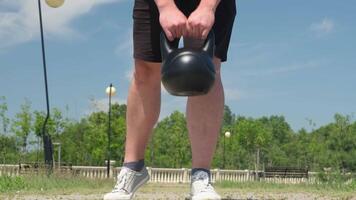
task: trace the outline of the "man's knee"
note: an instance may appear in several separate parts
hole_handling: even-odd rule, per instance
[[[133,78],[136,83],[141,84],[147,84],[151,83],[160,82],[160,63],[156,63],[148,62],[141,60],[136,59],[135,62],[135,69],[133,74]]]

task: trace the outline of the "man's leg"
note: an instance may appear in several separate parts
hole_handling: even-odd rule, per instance
[[[111,200],[132,199],[136,190],[141,186],[148,181],[149,177],[148,173],[143,164],[144,155],[147,144],[153,128],[158,119],[160,110],[160,94],[161,90],[160,77],[160,63],[147,62],[136,59],[135,62],[135,69],[129,92],[127,103],[127,111],[126,118],[127,128],[125,150],[125,157],[124,166],[121,170],[117,178],[117,182],[112,192],[108,193],[104,195],[104,200]]]
[[[160,94],[161,90],[160,63],[147,62],[136,59],[135,62],[135,69],[129,92],[127,103],[127,114],[126,118],[127,128],[125,150],[125,163],[137,161],[144,158],[145,149],[153,128],[159,117],[160,109],[161,96]]]
[[[214,58],[214,62],[216,71],[216,79],[213,87],[208,94],[203,96],[189,97],[187,104],[187,123],[191,145],[192,151],[192,168],[199,168],[210,169],[211,162],[213,157],[222,121],[223,116],[224,102],[224,93],[220,73],[221,62],[219,58]]]
[[[187,122],[192,151],[192,164],[191,197],[192,200],[198,200],[209,199],[220,200],[221,198],[210,184],[210,166],[214,154],[218,136],[219,134],[223,116],[224,100],[224,94],[221,80],[220,71],[221,62],[220,59],[214,58],[214,62],[216,71],[216,77],[214,85],[210,92],[206,95],[193,97],[188,97],[187,110]]]

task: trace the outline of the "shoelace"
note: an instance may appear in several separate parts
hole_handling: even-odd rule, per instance
[[[211,184],[209,183],[205,183],[207,182],[202,179],[197,179],[199,180],[195,180],[200,182],[199,187],[198,191],[199,190],[201,192],[205,192],[214,191],[214,190]]]
[[[124,175],[120,176],[119,174],[118,180],[114,187],[113,192],[123,191],[125,192],[129,192],[125,189],[129,181],[132,176],[132,173],[129,171],[126,172],[122,174]]]
[[[200,184],[199,190],[202,192],[212,191],[214,190],[211,184],[206,180],[209,180],[208,176],[204,173],[200,173],[198,174],[194,177],[193,178],[194,183],[195,181],[199,181],[200,182],[199,186]]]
[[[202,190],[201,188],[201,192],[205,192],[212,191],[214,190],[211,184],[210,183],[206,185],[205,186]]]
[[[197,175],[193,176],[193,181],[197,181],[200,180],[204,181],[205,179],[209,179],[207,175],[208,174],[202,173],[198,173]]]

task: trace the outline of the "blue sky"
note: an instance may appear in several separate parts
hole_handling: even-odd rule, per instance
[[[271,1],[241,0],[238,3],[238,13],[234,26],[228,60],[223,66],[222,73],[226,96],[226,104],[230,106],[234,113],[245,116],[256,117],[275,115],[284,115],[295,131],[303,127],[310,128],[307,119],[312,119],[319,126],[332,122],[334,113],[353,114],[356,110],[356,55],[356,28],[355,24],[356,14],[356,2],[351,0],[340,1],[322,0],[309,1],[305,0],[293,1],[275,0]],[[64,114],[69,118],[78,119],[93,111],[107,109],[107,97],[104,89],[112,82],[117,89],[116,102],[125,103],[133,65],[132,52],[132,0],[66,0],[64,6],[54,9],[43,5],[44,22],[51,106],[64,110],[67,105],[70,110]],[[45,102],[37,4],[37,0],[0,0],[0,96],[6,96],[9,109],[9,115],[14,116],[26,98],[32,102],[32,108],[36,110],[45,110]],[[185,111],[185,97],[172,97],[162,90],[162,109],[161,118],[167,116],[174,110]],[[95,98],[95,107],[90,101]]]

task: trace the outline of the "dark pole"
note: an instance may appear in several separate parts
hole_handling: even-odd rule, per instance
[[[150,152],[151,150],[150,155],[151,167],[154,167],[154,139],[155,138],[151,137],[150,148]]]
[[[223,169],[225,169],[225,133],[223,136]]]
[[[46,99],[47,111],[45,120],[42,129],[42,133],[44,144],[44,148],[45,164],[46,164],[48,168],[48,172],[51,173],[53,168],[53,156],[52,158],[53,152],[53,147],[52,143],[51,138],[46,132],[46,126],[50,116],[50,107],[49,102],[48,85],[47,76],[46,61],[45,50],[44,41],[43,26],[42,17],[41,4],[41,0],[38,0],[39,15],[40,23],[41,40],[42,50],[42,55],[43,65],[44,75],[45,87]]]
[[[108,116],[109,120],[108,118],[109,123],[108,130],[108,140],[107,155],[108,159],[107,157],[107,178],[111,177],[110,176],[110,160],[111,154],[110,150],[111,142],[111,102],[112,88],[112,84],[110,84],[109,95],[109,111]]]

